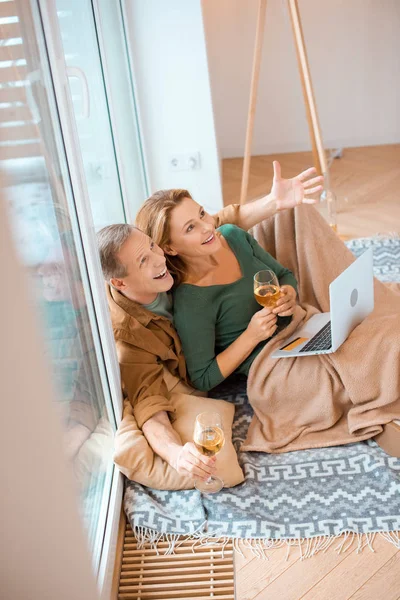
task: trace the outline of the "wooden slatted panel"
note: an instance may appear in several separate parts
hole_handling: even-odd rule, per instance
[[[38,141],[37,143],[31,143],[15,145],[6,145],[0,146],[0,160],[14,159],[21,158],[33,157],[37,157],[42,155],[42,150],[41,145]],[[0,137],[1,135],[1,128],[0,130]]]
[[[158,547],[158,552],[149,545],[139,549],[131,528],[127,523],[125,534],[118,595],[118,600],[204,600],[212,598],[220,600],[234,600],[234,577],[233,550],[231,542],[224,547],[219,544],[208,546],[193,546],[193,541],[181,540],[174,554],[165,555],[169,546],[168,542],[159,542]]]
[[[14,44],[16,45],[0,46],[0,61],[5,61],[16,60],[25,58],[23,44]],[[1,1],[0,4],[1,7]]]
[[[0,131],[2,139],[25,140],[31,140],[40,138],[40,134],[36,125],[30,124],[26,125],[11,127],[2,127]]]
[[[28,71],[26,66],[14,66],[10,67],[0,68],[0,83],[7,83],[23,81],[25,80],[27,75]]]
[[[0,18],[11,17],[15,15],[15,5],[13,0],[8,1],[0,3]]]
[[[40,130],[33,122],[32,111],[28,105],[26,91],[27,80],[29,68],[21,63],[26,57],[26,49],[23,43],[12,44],[8,43],[11,38],[22,38],[22,30],[19,22],[0,24],[0,39],[3,43],[0,47],[0,98],[0,145],[0,160],[17,159],[24,159],[43,155],[40,140]],[[11,17],[18,17],[18,10],[23,9],[23,3],[18,3],[11,0],[4,2],[0,2],[0,19],[5,19]],[[28,97],[34,99],[34,90]]]
[[[5,124],[9,122],[32,121],[32,115],[30,109],[26,106],[18,107],[19,106],[14,107],[0,108],[0,123]]]
[[[16,23],[2,24],[0,24],[0,38],[3,40],[9,39],[18,38],[22,37],[20,24],[17,21]]]
[[[19,102],[26,103],[26,93],[24,87],[15,87],[13,88],[0,88],[0,103],[8,103]]]

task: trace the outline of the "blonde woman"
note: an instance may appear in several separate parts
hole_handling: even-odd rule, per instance
[[[174,298],[174,323],[181,339],[187,366],[191,381],[197,389],[207,391],[219,384],[234,371],[247,375],[252,362],[267,340],[273,336],[277,329],[277,317],[291,317],[296,303],[297,283],[292,273],[261,248],[249,233],[233,225],[224,225],[216,231],[213,218],[196,202],[186,190],[167,190],[156,193],[145,202],[138,214],[136,224],[163,249],[167,260],[167,266],[175,281]],[[278,278],[283,292],[276,309],[260,308],[253,296],[253,277],[256,272],[268,268],[273,270]]]
[[[136,218],[136,226],[148,235],[165,252],[168,268],[174,279],[177,289],[174,301],[178,303],[178,313],[174,322],[181,336],[188,369],[193,385],[201,390],[210,390],[234,371],[247,374],[253,360],[264,344],[277,330],[277,316],[290,317],[296,302],[296,281],[291,272],[284,268],[259,246],[249,234],[235,226],[223,226],[217,234],[213,218],[199,205],[194,201],[187,190],[168,190],[155,193],[142,206]],[[311,167],[290,180],[282,178],[279,162],[273,161],[274,176],[271,194],[254,204],[265,219],[277,212],[303,204],[312,204],[317,201],[309,196],[322,191],[323,178],[315,175],[315,169]],[[264,268],[271,268],[278,275],[283,293],[278,309],[272,312],[267,309],[260,310],[253,296],[251,279],[254,273]],[[210,285],[234,286],[217,297],[208,289]],[[229,318],[216,318],[220,304],[230,314]],[[191,344],[192,335],[198,336],[199,344]],[[199,302],[205,305],[204,310],[196,311]],[[246,251],[241,253],[242,244]]]

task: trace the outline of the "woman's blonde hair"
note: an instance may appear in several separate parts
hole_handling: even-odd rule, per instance
[[[188,191],[183,189],[171,189],[169,190],[161,190],[156,192],[146,200],[140,209],[136,217],[136,226],[147,235],[159,246],[164,250],[166,246],[170,243],[170,213],[184,198],[193,199]],[[185,278],[187,271],[184,261],[178,256],[171,256],[166,253],[167,266],[175,281],[175,285],[179,285]]]

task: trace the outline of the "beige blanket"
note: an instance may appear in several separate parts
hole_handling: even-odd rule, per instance
[[[334,354],[296,358],[270,359],[270,353],[282,344],[282,340],[290,336],[301,322],[316,313],[329,311],[329,285],[354,259],[353,255],[329,227],[314,208],[303,206],[280,214],[256,227],[253,233],[258,242],[272,254],[279,262],[293,271],[299,283],[299,302],[292,323],[268,343],[253,363],[248,378],[248,396],[255,414],[241,450],[262,451],[276,453],[350,443],[369,438],[381,432],[382,425],[400,417],[400,285],[391,288],[375,280],[375,308],[372,314],[355,328],[343,345]]]

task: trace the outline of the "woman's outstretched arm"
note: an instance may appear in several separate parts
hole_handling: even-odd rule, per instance
[[[316,168],[311,168],[304,171],[292,178],[288,179],[282,179],[280,165],[278,161],[273,161],[274,175],[272,188],[269,194],[257,200],[242,205],[234,204],[226,207],[214,216],[215,226],[218,227],[227,223],[233,223],[246,231],[258,223],[272,216],[277,212],[303,204],[315,204],[319,200],[309,197],[313,194],[320,193],[323,188],[323,176],[312,177],[316,172]]]

